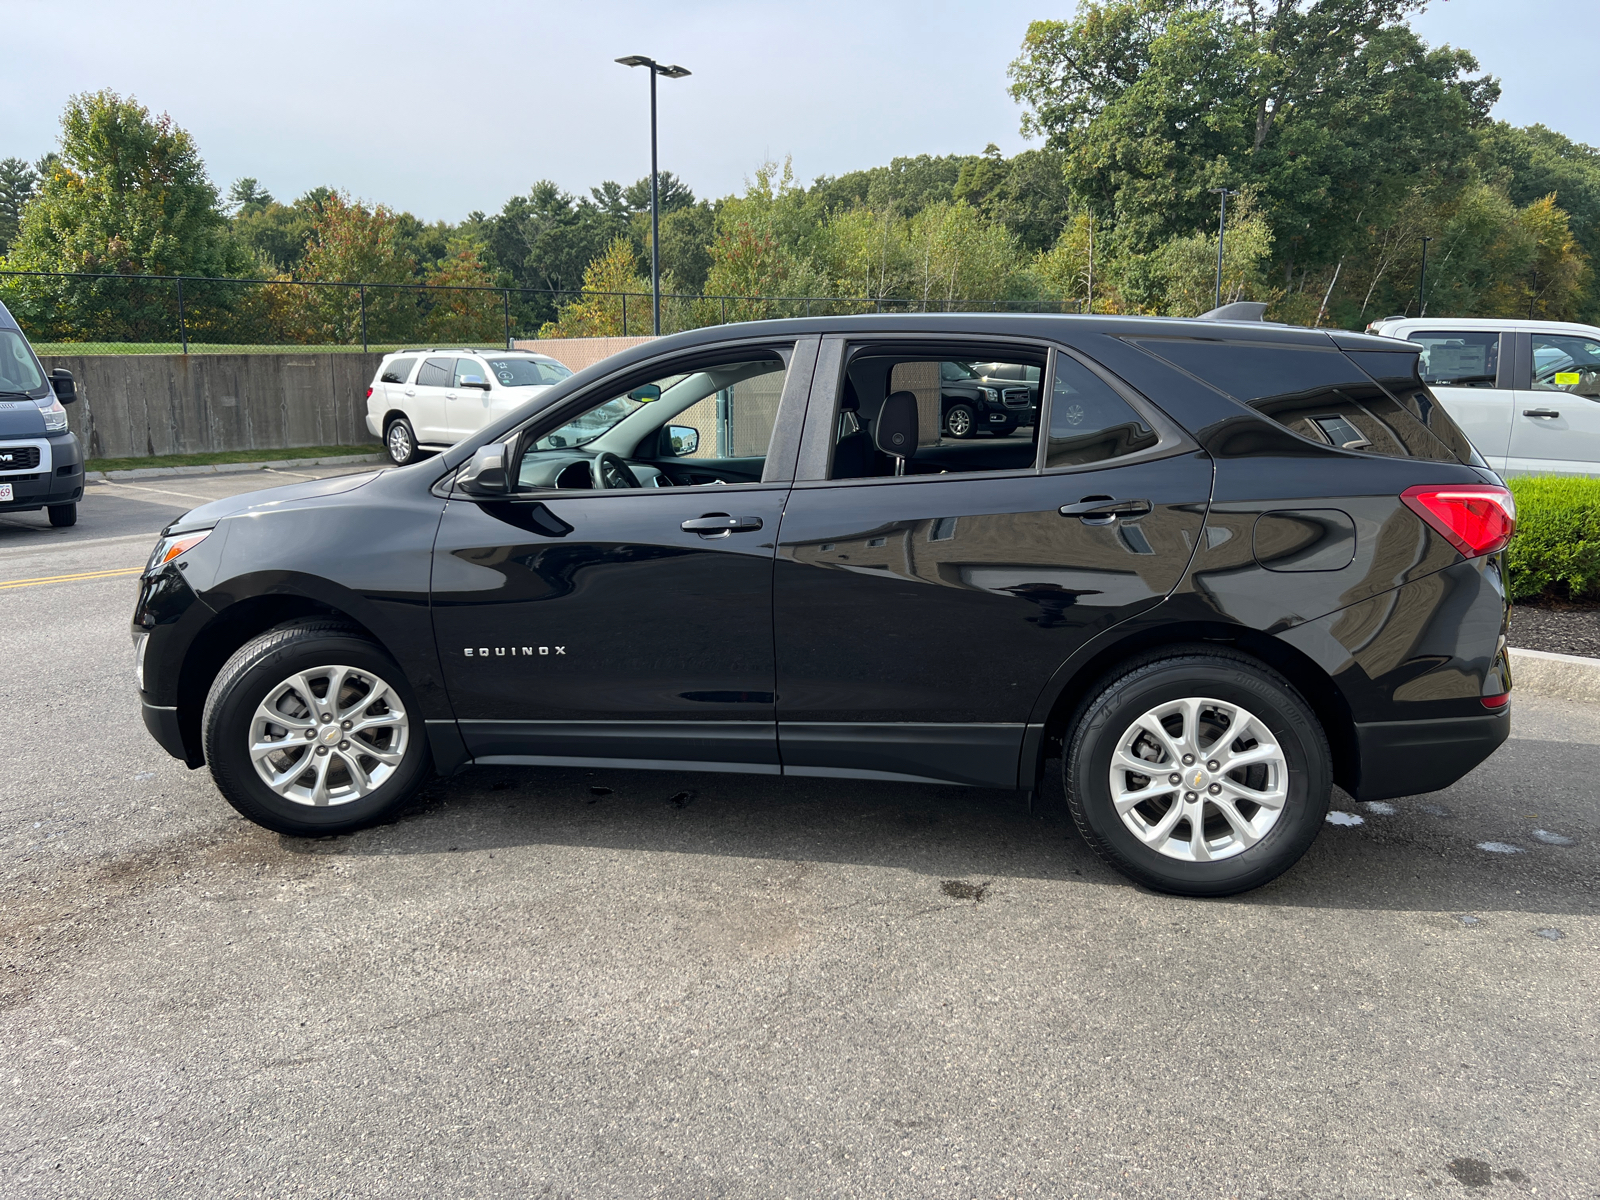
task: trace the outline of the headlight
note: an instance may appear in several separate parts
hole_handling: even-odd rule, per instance
[[[986,400],[992,403],[998,401],[998,393],[996,389],[988,387],[979,387],[978,390],[983,393]]]
[[[150,556],[145,569],[146,574],[153,571],[171,561],[192,548],[208,537],[212,530],[206,529],[197,531],[190,531],[162,538]]]
[[[135,638],[135,660],[137,686],[140,691],[144,691],[145,660],[149,637],[148,632],[139,632]]]
[[[41,413],[44,419],[46,432],[59,432],[68,429],[68,418],[66,410],[58,398],[52,397],[50,405],[46,407],[41,407]]]

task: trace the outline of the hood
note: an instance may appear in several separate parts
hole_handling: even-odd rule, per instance
[[[369,483],[384,472],[382,470],[310,481],[250,492],[206,504],[189,511],[169,527],[174,530],[213,525],[228,517],[287,506],[298,502],[331,496],[353,491]]]
[[[43,415],[38,401],[23,397],[5,396],[0,398],[0,437],[44,437],[46,432]]]

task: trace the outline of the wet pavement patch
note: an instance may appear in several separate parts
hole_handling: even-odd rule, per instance
[[[679,791],[668,799],[668,803],[675,807],[681,809],[685,807],[693,800],[695,793],[691,791]]]
[[[1502,842],[1489,841],[1475,844],[1477,849],[1487,852],[1501,854],[1516,854],[1525,852],[1522,847]]]
[[[1547,940],[1555,941],[1563,938],[1566,936],[1562,930],[1555,928],[1544,928],[1536,931],[1536,935]]]
[[[1369,813],[1380,816],[1390,816],[1397,815],[1398,810],[1394,805],[1381,801],[1370,801],[1363,803],[1362,807]]]
[[[989,889],[989,884],[974,884],[960,880],[946,880],[941,883],[941,891],[945,896],[961,901],[982,902]]]
[[[1468,1187],[1488,1187],[1494,1183],[1494,1171],[1488,1162],[1470,1158],[1458,1157],[1445,1164],[1445,1171],[1459,1182]]]
[[[1475,926],[1483,923],[1482,918],[1471,914],[1457,914],[1454,918],[1464,926]]]
[[[1441,806],[1430,804],[1417,805],[1418,811],[1431,816],[1442,818],[1447,818],[1452,815],[1449,810]]]
[[[1356,826],[1364,824],[1364,818],[1357,815],[1341,811],[1335,810],[1329,812],[1325,818],[1328,823],[1338,826]]]

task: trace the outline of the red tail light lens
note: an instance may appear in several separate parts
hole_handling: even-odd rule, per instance
[[[1486,709],[1497,710],[1506,706],[1510,699],[1510,692],[1505,692],[1497,695],[1481,697],[1481,703]]]
[[[1492,485],[1419,485],[1406,490],[1400,497],[1406,505],[1468,558],[1490,554],[1505,547],[1515,532],[1515,505],[1512,495],[1506,488]]]
[[[365,397],[369,400],[373,392],[373,388],[369,386],[366,389]]]

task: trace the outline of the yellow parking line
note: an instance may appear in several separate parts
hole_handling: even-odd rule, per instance
[[[143,573],[144,567],[120,569],[59,575],[55,576],[5,581],[0,581],[0,590],[68,582],[109,578]]]

